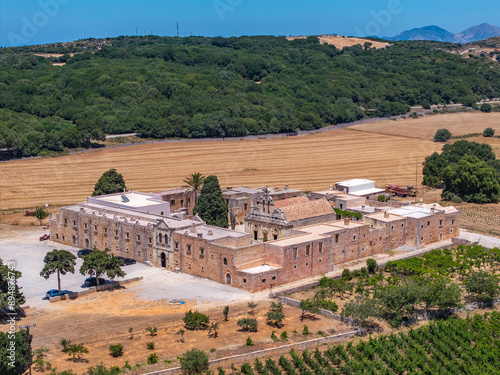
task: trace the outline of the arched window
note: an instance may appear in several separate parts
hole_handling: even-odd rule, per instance
[[[227,258],[223,258],[223,263],[226,267],[228,263],[227,261]]]
[[[162,235],[160,232],[159,236],[159,240],[158,240],[160,244],[162,241]]]

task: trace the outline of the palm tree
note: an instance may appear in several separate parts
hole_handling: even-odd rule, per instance
[[[204,183],[205,177],[199,172],[195,173],[192,173],[186,178],[182,181],[188,186],[193,188],[194,189],[195,197],[195,205],[197,204],[197,200],[198,192]]]

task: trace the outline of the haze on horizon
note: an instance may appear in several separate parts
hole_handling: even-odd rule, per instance
[[[315,0],[308,2],[301,0],[152,0],[139,1],[123,0],[88,0],[84,1],[70,0],[1,0],[0,5],[0,47],[65,42],[92,37],[96,38],[115,37],[120,35],[151,34],[163,36],[177,36],[176,26],[179,21],[179,35],[222,36],[261,35],[305,35],[336,34],[361,37],[371,35],[392,36],[411,28],[436,25],[455,33],[481,23],[498,24],[497,16],[500,12],[500,2],[491,0],[480,0],[472,5],[464,0],[446,0],[439,2],[427,0],[358,0],[354,7],[351,2],[330,0]]]

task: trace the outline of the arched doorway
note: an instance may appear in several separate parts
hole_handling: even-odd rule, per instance
[[[85,240],[85,247],[88,248],[90,247],[90,242],[88,238],[86,239]]]
[[[162,268],[166,268],[166,258],[165,253],[162,252],[161,255],[161,266]]]
[[[228,272],[226,275],[226,284],[231,285],[231,276]]]

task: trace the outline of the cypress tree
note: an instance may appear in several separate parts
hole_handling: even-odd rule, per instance
[[[225,228],[228,228],[228,206],[224,198],[223,198],[218,179],[215,175],[210,175],[205,179],[198,202],[197,203],[193,210],[193,214],[198,214],[202,220],[204,220],[207,224]]]

